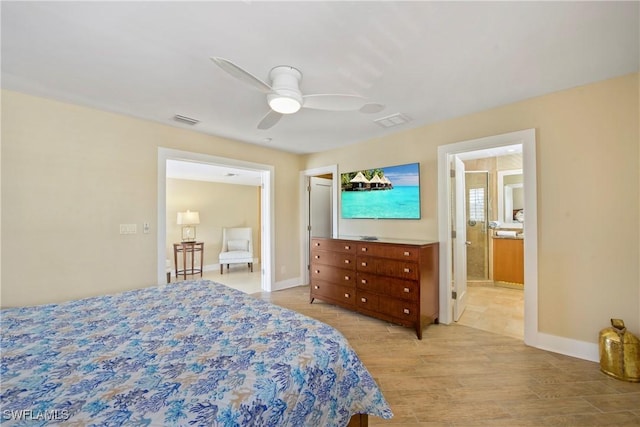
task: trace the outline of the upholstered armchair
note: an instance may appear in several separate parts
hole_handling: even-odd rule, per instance
[[[222,248],[219,255],[220,273],[223,274],[223,267],[226,263],[228,271],[230,264],[242,263],[246,263],[252,273],[253,271],[253,256],[252,229],[247,226],[242,228],[223,228],[223,235]]]

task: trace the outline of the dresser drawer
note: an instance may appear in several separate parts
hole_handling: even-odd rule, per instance
[[[419,314],[418,305],[414,303],[401,300],[382,298],[379,299],[378,307],[379,311],[395,318],[405,320],[413,320],[417,319]]]
[[[370,243],[358,243],[357,248],[357,254],[385,258],[392,259],[416,261],[419,259],[419,248],[417,247],[382,244]]]
[[[356,242],[330,239],[323,239],[313,238],[311,241],[311,250],[317,249],[336,252],[356,253]]]
[[[312,266],[320,264],[353,270],[356,268],[355,263],[356,256],[352,253],[332,252],[311,249],[311,264]]]
[[[416,263],[406,261],[380,260],[378,266],[377,273],[380,274],[404,279],[417,280],[419,276],[418,264]]]
[[[379,309],[379,296],[375,294],[358,290],[357,289],[356,294],[355,303],[357,307],[359,307],[365,310],[376,311],[376,313]]]
[[[364,272],[405,279],[416,280],[419,278],[418,264],[414,262],[384,259],[377,258],[366,256],[358,256],[356,260],[356,267],[359,272]]]
[[[315,264],[311,266],[310,279],[312,283],[316,280],[320,280],[349,287],[353,289],[355,288],[355,282],[356,272],[352,270],[337,268],[330,266]]]
[[[356,285],[357,289],[370,292],[374,292],[386,295],[390,297],[404,299],[410,301],[419,301],[419,282],[392,278],[372,274],[358,273],[356,279]]]
[[[314,299],[316,297],[321,299],[325,298],[341,304],[353,306],[355,300],[356,294],[355,290],[351,288],[320,281],[314,281],[311,285],[311,295]]]

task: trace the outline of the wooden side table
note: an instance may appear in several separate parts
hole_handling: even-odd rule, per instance
[[[181,273],[186,281],[186,275],[193,275],[198,274],[202,277],[203,270],[204,242],[182,242],[182,243],[173,243],[174,253],[174,262],[176,279]],[[199,252],[200,254],[200,267],[195,269],[195,255]],[[179,269],[178,258],[178,253],[182,253],[182,269]],[[190,268],[187,268],[187,254],[190,254],[191,259]]]

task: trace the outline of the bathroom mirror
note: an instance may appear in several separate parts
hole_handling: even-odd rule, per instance
[[[512,170],[506,170],[498,171],[498,178],[497,182],[498,194],[498,220],[502,223],[501,227],[506,228],[523,228],[524,218],[524,193],[522,169],[516,169]]]

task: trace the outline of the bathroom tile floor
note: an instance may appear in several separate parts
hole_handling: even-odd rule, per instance
[[[370,427],[386,425],[408,427],[459,426],[640,426],[640,384],[613,379],[600,372],[599,364],[528,347],[520,339],[459,324],[427,326],[420,341],[416,338],[415,331],[345,310],[317,300],[310,305],[308,285],[270,293],[258,293],[254,296],[294,310],[329,324],[343,333],[377,381],[394,414],[390,421],[369,416]],[[483,311],[473,297],[473,288],[466,315]],[[504,298],[497,295],[514,295],[506,290],[498,289],[478,300]],[[498,311],[496,307],[484,311]]]
[[[524,336],[524,290],[493,286],[482,286],[468,285],[467,290],[468,296],[466,308],[457,324],[468,326],[486,331],[493,332],[522,340]]]

